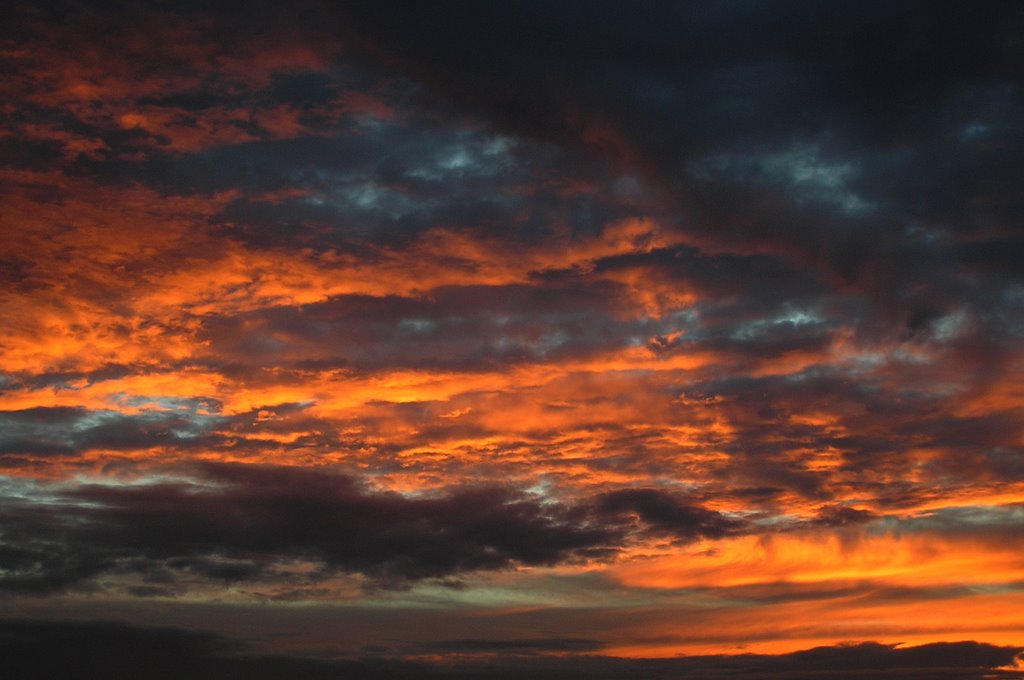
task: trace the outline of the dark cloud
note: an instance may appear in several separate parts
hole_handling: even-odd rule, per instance
[[[191,447],[211,444],[213,440],[205,435],[220,418],[195,414],[193,405],[192,411],[146,412],[136,415],[128,415],[115,411],[93,411],[79,407],[38,407],[17,411],[0,411],[0,456],[10,457],[27,456],[70,455],[94,449],[122,451],[141,449],[158,446],[179,447]]]
[[[266,680],[292,678],[297,675],[314,680],[335,680],[340,677],[381,678],[440,678],[442,673],[426,665],[409,662],[377,660],[330,662],[293,657],[239,654],[247,647],[239,642],[210,633],[168,628],[140,628],[122,624],[101,622],[66,623],[7,620],[0,622],[0,648],[3,652],[5,668],[12,676],[25,679],[82,678],[175,680],[186,677],[198,680]]]
[[[595,499],[599,513],[614,516],[625,514],[632,514],[653,533],[674,536],[682,540],[692,540],[700,536],[719,538],[744,527],[741,521],[725,518],[722,514],[689,503],[675,494],[650,488],[646,489],[627,489],[604,494]]]
[[[423,579],[436,579],[520,565],[538,566],[611,557],[637,533],[664,535],[687,541],[740,529],[739,523],[684,501],[666,491],[644,490],[611,494],[578,503],[546,502],[540,497],[497,486],[458,488],[439,496],[413,497],[373,491],[351,477],[297,469],[224,465],[205,465],[202,476],[191,482],[157,482],[127,485],[82,485],[72,490],[50,490],[44,503],[11,498],[3,511],[2,524],[7,567],[0,586],[15,592],[43,592],[69,587],[90,587],[102,573],[141,578],[145,584],[174,589],[177,578],[198,577],[221,583],[280,579],[284,560],[308,560],[320,570],[312,578],[323,578],[337,572],[362,573],[378,586],[392,587]]]
[[[108,622],[63,623],[7,619],[0,622],[0,643],[6,670],[25,680],[49,679],[63,677],[121,679],[146,677],[156,680],[188,677],[196,680],[246,678],[265,680],[305,677],[313,680],[344,677],[413,679],[474,677],[558,679],[593,678],[610,680],[642,677],[660,679],[688,677],[793,680],[800,678],[944,678],[963,680],[1000,677],[1019,678],[1021,673],[994,669],[1012,664],[1020,649],[965,641],[904,647],[871,643],[819,648],[782,655],[695,656],[673,659],[627,659],[580,654],[548,656],[550,652],[586,652],[592,641],[545,639],[500,642],[464,640],[438,642],[433,651],[488,655],[449,660],[441,664],[422,661],[373,658],[329,661],[282,655],[256,654],[237,641],[209,633],[167,628],[143,628]]]
[[[770,8],[737,2],[713,9],[693,3],[658,2],[628,13],[612,3],[526,4],[486,7],[454,3],[450,13],[403,3],[402,9],[344,5],[340,24],[352,30],[355,39],[399,61],[410,72],[507,132],[615,158],[665,190],[663,219],[725,250],[762,250],[823,272],[835,286],[869,289],[876,303],[905,309],[941,292],[983,307],[950,269],[935,241],[950,246],[953,233],[979,235],[1013,229],[1019,206],[1021,112],[1021,42],[1014,37],[1024,21],[1020,8],[995,1],[967,8],[951,3],[860,3],[855,7],[825,9],[797,2],[773,3]],[[983,244],[964,252],[975,268],[997,276],[1007,256]],[[998,278],[969,285],[1002,286]]]
[[[502,639],[498,640],[480,639],[466,639],[440,640],[425,644],[422,649],[427,652],[478,654],[482,653],[497,654],[575,653],[586,653],[598,651],[607,645],[599,641],[577,638],[536,638],[532,639]]]
[[[52,140],[26,140],[7,137],[2,137],[0,143],[0,167],[8,167],[32,170],[46,170],[60,157],[60,145]]]
[[[617,349],[634,337],[646,337],[666,330],[665,325],[645,319],[621,319],[613,313],[622,307],[613,284],[543,286],[513,285],[441,287],[433,290],[429,300],[396,297],[340,296],[323,303],[258,311],[237,316],[212,318],[204,324],[203,338],[210,341],[211,363],[222,357],[260,367],[272,358],[285,365],[293,357],[297,367],[313,367],[318,360],[360,371],[407,367],[473,371],[511,363],[579,359]]]
[[[821,506],[813,523],[820,526],[835,527],[858,526],[876,519],[877,515],[873,511],[841,505]]]

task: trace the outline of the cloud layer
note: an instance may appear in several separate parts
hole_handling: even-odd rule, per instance
[[[965,654],[971,670],[999,666],[1024,633],[1024,561],[1015,549],[1024,528],[1024,236],[1021,227],[1023,9],[1008,3],[865,2],[845,8],[798,2],[650,2],[632,9],[609,3],[330,3],[307,0],[285,10],[270,3],[15,3],[0,38],[0,586],[3,612],[167,622],[170,608],[271,606],[259,616],[260,652],[272,653],[292,607],[331,610],[333,640],[306,628],[282,654],[379,648],[383,657],[524,656],[522,672],[564,672],[555,656],[580,657],[580,670],[616,658],[691,655],[754,672],[818,673],[813,649],[880,674]],[[396,648],[388,628],[418,627]]]

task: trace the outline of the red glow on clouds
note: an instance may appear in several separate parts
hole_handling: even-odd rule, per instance
[[[1001,220],[999,191],[944,226],[907,196],[874,181],[893,142],[880,133],[853,151],[838,140],[786,147],[757,82],[720,65],[684,84],[715,102],[706,117],[655,68],[625,100],[618,81],[582,86],[567,59],[547,64],[554,92],[516,93],[521,119],[499,86],[471,68],[440,78],[457,47],[432,52],[373,23],[316,5],[313,21],[270,13],[234,26],[218,13],[83,11],[74,22],[28,11],[3,46],[0,276],[0,473],[10,516],[0,530],[11,563],[0,570],[5,613],[161,622],[167,605],[182,606],[172,624],[191,627],[189,608],[220,607],[214,628],[239,635],[229,613],[272,602],[256,637],[295,627],[287,602],[326,618],[339,655],[402,638],[397,656],[426,659],[487,657],[495,651],[444,651],[452,640],[570,639],[565,649],[538,647],[526,655],[596,653],[625,657],[786,652],[853,641],[911,645],[969,640],[1012,647],[1024,642],[1019,541],[1024,520],[1024,363],[1020,275],[1004,269],[998,245],[1020,240]],[[174,504],[189,497],[218,516],[180,542],[168,527],[196,519]],[[748,89],[761,123],[727,107],[732,86]],[[368,628],[339,643],[356,626],[337,605],[365,612]],[[328,645],[308,626],[295,650]],[[388,607],[410,612],[405,629],[388,618]],[[646,67],[615,51],[623,74]],[[328,536],[309,527],[337,521]],[[927,191],[947,180],[921,178]]]

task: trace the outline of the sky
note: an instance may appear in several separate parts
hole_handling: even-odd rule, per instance
[[[717,1],[713,2],[82,2],[10,3],[0,33],[0,651],[17,677],[196,678],[705,678],[1024,677],[1024,6],[1018,3]]]

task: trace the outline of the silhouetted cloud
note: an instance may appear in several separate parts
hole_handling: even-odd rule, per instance
[[[353,477],[291,468],[210,464],[197,479],[124,485],[82,485],[74,489],[31,490],[27,499],[19,494],[8,498],[2,517],[6,569],[0,587],[13,592],[43,592],[65,588],[93,588],[95,578],[109,574],[143,579],[140,585],[171,594],[193,577],[222,583],[287,579],[286,560],[312,562],[314,580],[339,572],[364,574],[376,587],[402,587],[415,580],[457,577],[470,572],[610,558],[637,532],[666,535],[687,541],[739,529],[742,523],[688,503],[666,492],[651,490],[609,494],[577,503],[554,502],[509,488],[490,486],[457,488],[440,495],[413,497],[373,490]],[[622,516],[631,510],[639,515],[637,520]]]
[[[482,659],[470,657],[441,664],[427,661],[369,658],[329,661],[282,655],[256,655],[239,642],[210,633],[167,628],[142,628],[107,622],[62,623],[11,619],[0,622],[0,648],[4,652],[5,668],[26,680],[67,677],[120,679],[125,678],[249,678],[263,680],[301,676],[307,678],[457,678],[464,677],[527,678],[596,678],[606,680],[631,678],[728,677],[786,680],[811,677],[846,678],[881,677],[906,679],[927,677],[963,680],[999,677],[1021,677],[1021,673],[994,670],[1012,664],[1020,649],[970,642],[944,643],[907,647],[869,643],[813,649],[781,655],[696,656],[676,659],[626,659],[591,655],[573,656],[546,656],[548,652],[585,651],[589,641],[547,639],[493,642],[468,640],[440,642],[431,646],[434,651],[487,655]]]

